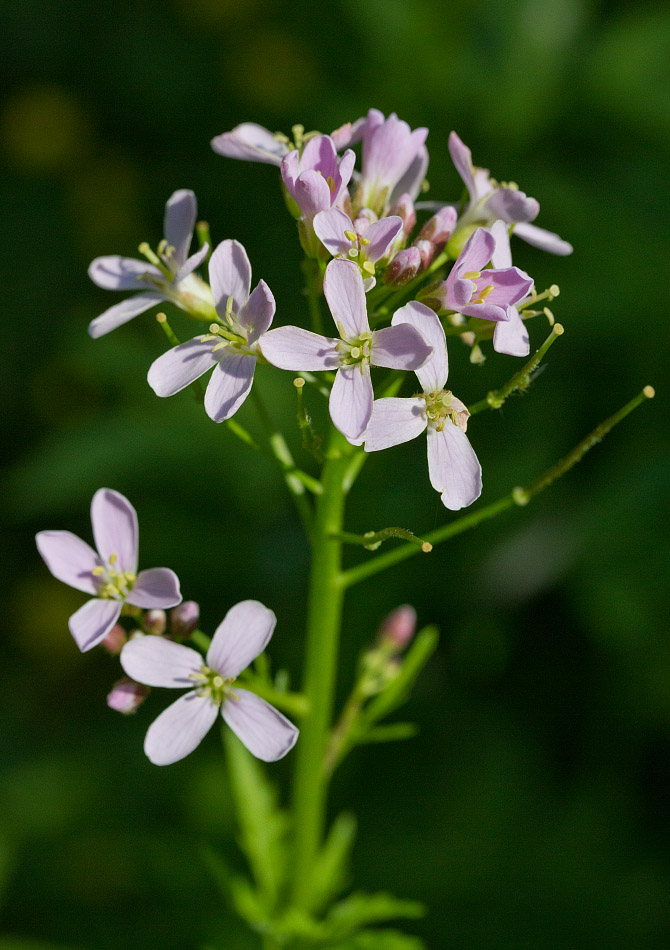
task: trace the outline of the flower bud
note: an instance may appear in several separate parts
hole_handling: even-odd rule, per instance
[[[396,215],[402,218],[403,224],[403,231],[406,236],[410,234],[414,227],[416,222],[416,215],[413,202],[411,196],[406,193],[400,196],[389,212],[389,215]]]
[[[111,655],[119,655],[123,647],[127,641],[127,636],[123,627],[119,624],[115,624],[106,636],[101,643],[102,647]]]
[[[167,621],[167,617],[165,611],[161,609],[150,609],[144,616],[143,624],[145,629],[148,634],[159,636],[165,632]]]
[[[446,281],[438,281],[422,288],[417,295],[416,299],[423,304],[438,313],[446,307]]]
[[[380,644],[390,647],[395,652],[402,651],[408,645],[415,633],[417,615],[415,609],[409,605],[402,605],[394,610],[382,621],[378,633],[378,640]]]
[[[415,277],[421,266],[421,254],[417,248],[414,247],[401,250],[396,254],[384,272],[384,283],[388,285],[397,286],[401,286],[407,283]]]
[[[453,233],[457,219],[457,213],[455,208],[451,206],[445,206],[429,219],[423,227],[418,236],[419,240],[424,240],[428,241],[434,245],[434,253],[441,251],[450,239]]]
[[[112,709],[125,715],[131,714],[135,712],[149,694],[150,688],[127,677],[123,677],[114,683],[110,692],[107,697],[107,705]]]
[[[417,239],[413,245],[419,252],[421,257],[421,265],[420,270],[423,271],[427,269],[433,258],[435,251],[435,247],[429,240],[421,239]]]
[[[175,636],[183,638],[187,637],[197,628],[199,621],[199,604],[193,601],[186,601],[171,610],[170,617],[171,633]]]
[[[378,220],[378,216],[372,209],[366,208],[361,208],[358,212],[356,217],[353,223],[355,232],[359,235],[364,235],[370,225]]]

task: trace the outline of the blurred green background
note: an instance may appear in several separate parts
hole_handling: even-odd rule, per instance
[[[106,950],[110,948],[254,948],[225,907],[199,856],[210,843],[237,864],[232,807],[215,734],[184,763],[159,771],[141,753],[144,729],[166,702],[158,693],[127,720],[107,709],[104,699],[119,667],[99,650],[80,656],[65,625],[83,598],[51,578],[33,547],[35,530],[66,527],[90,539],[88,504],[101,484],[126,493],[140,512],[142,566],[169,565],[180,575],[185,596],[200,601],[206,631],[241,597],[261,597],[279,616],[272,659],[299,677],[307,548],[275,470],[210,421],[187,394],[162,402],[146,386],[145,371],[166,343],[150,313],[96,342],[87,338],[86,323],[118,298],[91,285],[85,267],[98,253],[134,254],[139,241],[159,242],[164,202],[175,188],[194,188],[215,240],[237,237],[278,298],[278,323],[306,322],[306,307],[298,288],[299,249],[271,167],[226,161],[209,150],[209,138],[247,119],[286,132],[295,121],[327,132],[373,106],[429,128],[431,198],[454,200],[462,189],[446,148],[453,127],[471,147],[476,161],[541,200],[539,222],[575,244],[573,257],[556,259],[515,241],[515,260],[543,287],[557,281],[562,293],[552,308],[567,329],[530,392],[475,420],[469,434],[485,470],[484,504],[536,476],[648,382],[659,391],[567,477],[528,506],[353,590],[346,609],[341,689],[349,687],[355,658],[387,611],[408,600],[444,633],[439,654],[424,674],[407,712],[422,726],[418,741],[355,752],[335,781],[332,808],[355,807],[361,820],[354,860],[355,884],[429,902],[431,915],[411,928],[433,948],[659,950],[670,945],[670,643],[667,620],[669,450],[666,401],[670,10],[663,2],[371,0],[328,4],[219,0],[93,4],[88,0],[27,0],[3,6],[2,104],[0,116],[4,360],[1,380],[4,523],[0,811],[1,950]],[[423,448],[410,444],[369,460],[351,500],[348,528],[359,532],[395,523],[424,532],[450,518],[427,483]],[[483,368],[469,367],[465,348],[451,344],[451,383],[467,404],[508,378],[519,364],[491,352]],[[295,396],[289,378],[267,372],[258,381],[278,417],[292,422]],[[256,431],[253,406],[246,405],[239,420]],[[530,340],[538,346],[548,330],[536,320]],[[176,332],[186,336],[189,322],[173,313]],[[285,784],[290,761],[272,771]]]

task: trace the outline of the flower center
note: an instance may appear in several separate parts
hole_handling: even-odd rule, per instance
[[[119,556],[115,553],[111,553],[107,568],[101,565],[94,568],[92,573],[98,586],[97,596],[103,599],[124,599],[130,592],[136,579],[136,575],[130,572],[119,572],[114,568]]]
[[[364,277],[374,276],[375,272],[375,266],[373,262],[367,260],[365,248],[371,243],[369,239],[352,229],[347,229],[344,233],[346,238],[351,242],[352,246],[348,252],[348,257],[357,262]]]
[[[201,337],[201,341],[213,340],[217,341],[211,351],[215,352],[224,348],[231,348],[244,355],[256,355],[254,346],[250,346],[247,341],[247,331],[240,323],[237,315],[233,310],[233,299],[230,295],[227,300],[225,313],[221,323],[212,323],[209,328],[210,333]]]
[[[368,331],[364,332],[356,337],[349,337],[345,334],[343,325],[338,322],[338,328],[341,338],[336,346],[340,366],[345,366],[360,365],[362,372],[364,366],[370,362],[372,342],[372,333]]]
[[[426,404],[426,413],[428,424],[439,431],[443,430],[448,419],[465,433],[467,426],[467,421],[470,415],[465,405],[448,390],[441,390],[423,394]]]
[[[230,687],[236,678],[224,678],[216,671],[203,664],[199,672],[190,674],[190,678],[197,684],[198,694],[204,697],[209,697],[214,704],[220,705],[226,697],[236,698]]]
[[[158,246],[157,252],[154,251],[146,241],[140,244],[138,250],[148,261],[161,271],[161,272],[171,284],[178,268],[174,260],[175,247],[168,244],[167,240],[163,239]],[[138,279],[151,281],[161,287],[161,284],[151,275],[141,275]]]
[[[495,287],[491,284],[486,284],[485,280],[481,282],[483,286],[480,286],[477,282],[482,276],[482,271],[469,271],[461,275],[462,278],[470,280],[474,282],[475,286],[468,305],[477,305],[484,304],[485,300],[493,291]]]

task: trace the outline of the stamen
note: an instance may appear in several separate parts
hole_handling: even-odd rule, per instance
[[[146,241],[140,244],[138,248],[139,253],[146,257],[148,261],[158,267],[162,266],[159,258]]]
[[[357,258],[359,254],[359,252],[357,248],[350,248],[348,252],[348,256],[353,259]]]
[[[360,244],[364,246],[368,246],[371,242],[370,239],[367,238],[363,236],[360,236],[359,239]]]
[[[348,240],[352,241],[352,242],[357,240],[357,235],[353,230],[349,229],[347,229],[344,233]]]
[[[116,553],[112,553],[109,558],[109,564],[113,566],[117,561],[118,557]]]
[[[481,275],[481,271],[469,271],[463,274],[462,273],[462,278],[472,280],[478,279]]]
[[[104,573],[104,568],[101,566],[96,566],[96,567],[92,569],[92,574],[97,577],[102,576]]]
[[[369,261],[365,261],[362,266],[362,269],[372,276],[375,274],[375,265]]]
[[[482,290],[480,290],[479,295],[482,302],[494,291],[494,285],[488,285]]]

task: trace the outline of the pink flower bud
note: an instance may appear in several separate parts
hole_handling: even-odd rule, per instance
[[[408,645],[415,633],[417,615],[415,609],[409,605],[402,605],[394,610],[383,620],[378,632],[378,638],[380,645],[386,645],[399,652]]]
[[[426,270],[432,261],[435,251],[435,246],[430,241],[423,239],[417,239],[413,246],[419,251],[421,258],[421,271]]]
[[[161,609],[150,609],[144,616],[143,624],[145,629],[148,634],[160,636],[165,632],[167,621],[167,617],[165,611]]]
[[[405,249],[399,251],[387,267],[384,273],[384,283],[388,285],[401,286],[407,283],[415,277],[421,266],[421,254],[417,248],[414,247]]]
[[[410,234],[414,227],[416,222],[416,215],[413,201],[408,193],[401,195],[389,212],[389,215],[396,215],[400,216],[403,222],[403,230],[406,236]]]
[[[441,251],[450,239],[454,230],[457,219],[457,213],[455,208],[450,206],[445,206],[428,220],[419,233],[419,239],[431,242],[434,246],[434,253]]]
[[[111,655],[119,655],[124,645],[127,641],[127,636],[123,627],[116,623],[101,642],[102,647]]]
[[[131,714],[135,712],[149,694],[150,688],[134,681],[127,677],[123,677],[114,683],[112,689],[107,697],[107,705],[112,709],[125,715]]]
[[[199,604],[193,601],[186,601],[171,610],[170,616],[171,633],[176,636],[184,638],[188,636],[197,628],[199,621]]]
[[[366,208],[361,208],[358,212],[357,216],[353,223],[355,232],[359,235],[364,235],[370,225],[378,220],[378,216],[372,209]]]

